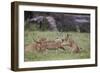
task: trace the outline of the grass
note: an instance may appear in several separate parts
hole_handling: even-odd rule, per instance
[[[31,44],[33,41],[34,43],[33,39],[36,39],[37,41],[38,37],[45,37],[49,39],[49,40],[53,40],[58,37],[60,38],[64,38],[68,33],[72,35],[72,37],[78,45],[82,48],[80,53],[71,53],[67,48],[66,51],[60,50],[62,49],[56,50],[48,50],[47,53],[43,53],[37,52],[39,53],[29,52],[25,52],[24,57],[25,61],[39,61],[54,60],[62,60],[77,59],[83,59],[90,58],[90,34],[88,33],[84,33],[70,32],[65,32],[59,33],[61,32],[57,32],[43,31],[45,32],[41,31],[27,31],[29,30],[25,31],[24,36],[25,36],[24,40],[24,44],[27,45]]]

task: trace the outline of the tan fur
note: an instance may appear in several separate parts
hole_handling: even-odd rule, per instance
[[[36,42],[34,43],[32,43],[26,46],[25,47],[25,52],[35,52],[40,50],[40,43],[38,42],[39,43]]]
[[[73,40],[69,34],[67,34],[67,36],[63,39],[58,39],[58,38],[54,40],[49,40],[46,38],[40,38],[37,40],[35,40],[35,42],[25,47],[25,51],[32,51],[30,52],[35,51],[44,52],[49,49],[61,49],[65,51],[65,48],[63,47],[67,46],[70,47],[71,52],[76,52],[76,53],[80,52],[80,49],[76,42]]]
[[[40,43],[40,51],[42,51],[42,52],[47,50],[48,49],[60,49],[58,48],[65,50],[63,46],[62,47],[62,43],[61,40],[56,39],[58,40],[47,40],[45,37],[45,40],[41,40],[39,41]]]
[[[80,52],[80,49],[76,42],[71,38],[69,34],[68,34],[66,39],[65,37],[65,41],[67,41],[67,44],[66,45],[70,47],[71,51],[72,52],[76,52],[76,53]]]

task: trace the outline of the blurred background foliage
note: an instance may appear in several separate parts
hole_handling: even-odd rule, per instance
[[[43,12],[29,11],[25,11],[24,14],[25,28],[25,30],[33,30],[48,31],[46,30],[54,31],[65,32],[69,31],[80,32],[85,32],[89,33],[90,31],[90,15],[88,14],[78,14],[66,13],[62,13],[48,12]]]

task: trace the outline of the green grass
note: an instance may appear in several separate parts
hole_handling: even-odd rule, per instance
[[[64,38],[68,33],[72,35],[72,37],[78,45],[82,48],[80,53],[71,53],[67,48],[66,51],[60,50],[62,49],[56,50],[48,50],[47,53],[43,53],[37,52],[38,53],[30,52],[25,52],[24,57],[26,62],[27,61],[39,61],[54,60],[62,60],[77,59],[83,59],[90,58],[90,34],[88,33],[84,33],[70,32],[63,32],[61,33],[57,32],[43,31],[45,32],[41,31],[27,31],[29,30],[25,31],[24,36],[25,36],[24,40],[24,44],[27,45],[31,44],[31,43],[35,41],[32,39],[36,39],[37,41],[38,37],[45,37],[49,39],[49,40],[53,40],[58,37],[60,38]]]

